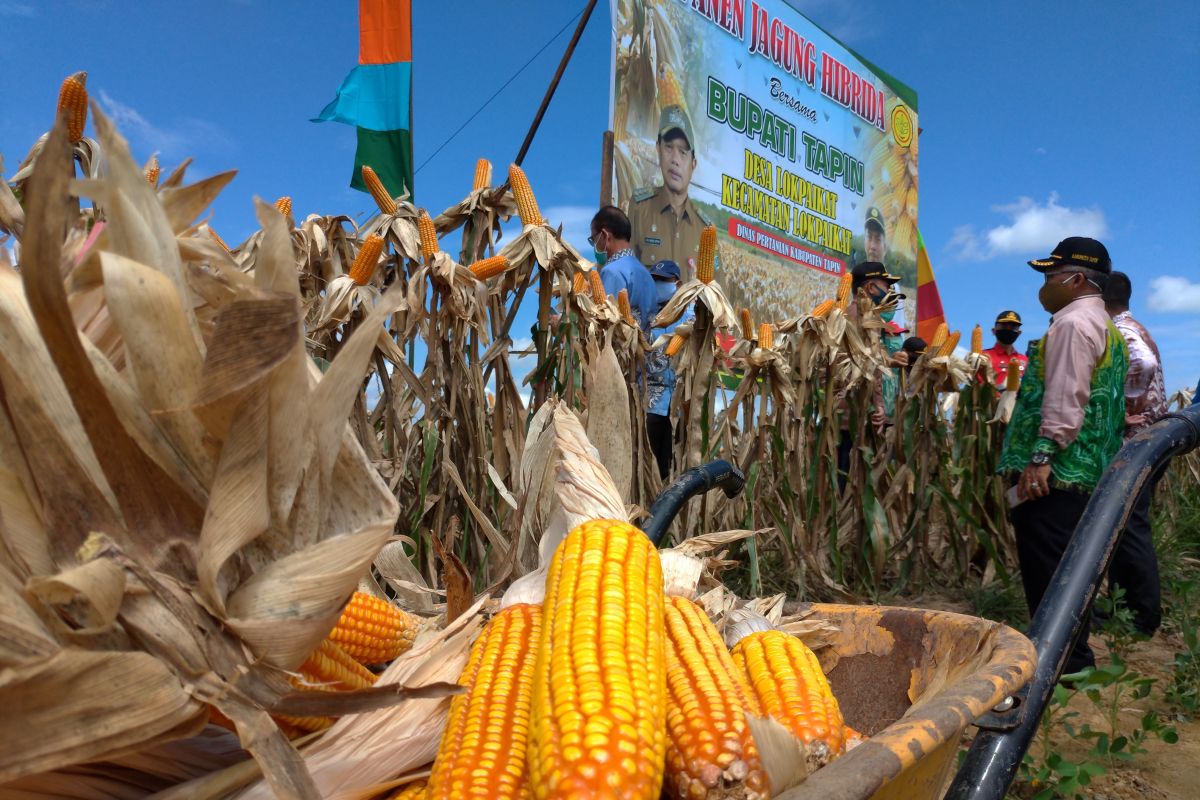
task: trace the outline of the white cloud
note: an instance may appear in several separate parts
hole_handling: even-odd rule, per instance
[[[1149,306],[1153,311],[1183,313],[1200,313],[1200,284],[1182,277],[1172,276],[1162,276],[1151,280],[1151,294],[1148,301]]]
[[[183,119],[171,127],[165,127],[152,123],[135,108],[114,98],[101,88],[98,93],[100,104],[116,125],[119,131],[131,142],[167,157],[182,157],[192,155],[196,149],[227,149],[230,143],[229,139],[219,127],[207,121],[196,119]]]
[[[1099,207],[1073,208],[1059,204],[1058,193],[1051,193],[1044,205],[1028,197],[1021,197],[1015,203],[993,207],[992,211],[1009,216],[1011,222],[989,228],[980,234],[971,224],[957,227],[945,249],[963,260],[984,260],[1001,256],[1044,256],[1061,240],[1069,236],[1086,236],[1099,239],[1107,234],[1108,228],[1104,213]]]
[[[1048,151],[1045,147],[1037,147],[1034,151],[1036,155],[1046,155]]]

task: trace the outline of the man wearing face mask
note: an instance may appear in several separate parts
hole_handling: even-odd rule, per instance
[[[1006,435],[997,471],[1015,483],[1017,499],[1009,514],[1015,531],[1023,585],[1031,615],[1036,610],[1101,475],[1122,444],[1125,422],[1125,380],[1130,358],[1124,338],[1110,320],[1101,295],[1112,269],[1109,254],[1101,242],[1085,237],[1071,237],[1060,242],[1049,257],[1028,263],[1045,278],[1038,300],[1053,317],[1046,335],[1029,347],[1029,360]],[[1090,622],[1087,618],[1064,667],[1067,674],[1094,664],[1094,656],[1087,642]]]
[[[591,222],[591,234],[587,241],[594,247],[595,260],[601,271],[600,275],[606,293],[615,298],[622,289],[626,289],[632,309],[645,333],[649,333],[651,320],[657,311],[657,292],[649,272],[636,256],[630,244],[631,224],[625,213],[615,206],[604,206],[596,213]]]
[[[908,365],[911,354],[903,349],[903,336],[881,331],[880,342],[887,352],[889,368],[882,370],[876,385],[870,421],[877,429],[882,430],[889,424],[890,413],[894,408],[895,398],[898,386],[898,370]],[[896,293],[892,287],[900,280],[900,276],[889,274],[881,262],[868,261],[855,266],[852,271],[852,293],[855,300],[865,296],[875,305],[902,299],[904,295]],[[844,489],[847,474],[849,470],[853,439],[849,426],[849,417],[843,400],[840,404],[843,411],[841,423],[842,431],[838,451],[839,488]],[[858,303],[853,301],[847,310],[848,316],[856,320],[859,314]],[[890,323],[895,315],[894,308],[880,314],[883,321]]]
[[[645,353],[644,363],[647,391],[647,433],[651,449],[655,457],[661,478],[665,480],[670,470],[673,438],[673,426],[669,415],[676,375],[663,346]],[[672,260],[663,260],[653,265],[649,270],[657,292],[657,310],[661,310],[671,299],[681,282],[681,273],[678,265]],[[693,315],[690,307],[676,322],[668,326],[653,329],[650,337],[652,342],[664,335],[670,335],[681,324],[692,319]]]
[[[997,317],[992,331],[997,343],[982,353],[990,359],[992,368],[994,385],[1001,387],[1006,385],[1008,368],[1017,368],[1023,376],[1029,359],[1012,347],[1021,334],[1021,318],[1017,312],[1010,310],[1004,310]],[[983,377],[981,373],[980,378],[982,383]]]

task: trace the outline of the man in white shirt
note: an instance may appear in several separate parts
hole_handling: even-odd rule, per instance
[[[1147,330],[1130,314],[1131,282],[1125,273],[1113,271],[1103,293],[1106,309],[1125,340],[1129,351],[1129,367],[1125,383],[1126,421],[1125,436],[1127,440],[1165,415],[1168,410],[1161,360],[1157,346]],[[1134,628],[1145,635],[1152,635],[1161,623],[1161,586],[1151,527],[1151,507],[1155,487],[1162,474],[1161,469],[1147,483],[1133,505],[1126,527],[1113,558],[1109,573],[1110,584],[1122,587],[1125,592],[1125,603],[1132,613]]]

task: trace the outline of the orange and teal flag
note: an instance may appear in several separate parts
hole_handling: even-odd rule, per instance
[[[929,257],[923,238],[918,229],[917,283],[916,335],[927,342],[931,341],[939,325],[946,321],[939,293]]]
[[[342,82],[335,97],[313,121],[336,121],[355,126],[357,130],[357,147],[351,187],[364,192],[368,190],[361,178],[361,166],[370,165],[391,195],[395,196],[412,191],[414,169],[411,131],[412,53],[411,0],[359,0],[359,20],[360,42],[359,63]]]

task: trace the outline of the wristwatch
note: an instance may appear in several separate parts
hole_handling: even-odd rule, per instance
[[[1039,467],[1049,465],[1051,462],[1051,456],[1049,453],[1041,452],[1034,452],[1031,456],[1029,460],[1030,465]]]

